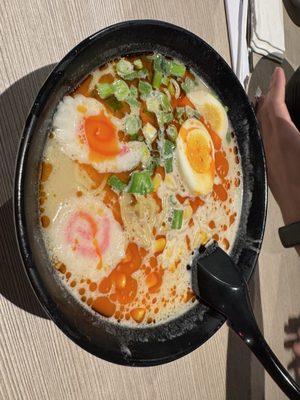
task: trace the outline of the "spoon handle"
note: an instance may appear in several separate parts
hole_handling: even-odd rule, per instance
[[[194,292],[205,302],[210,306],[225,316],[228,320],[231,327],[242,339],[256,356],[273,379],[287,396],[291,399],[300,400],[300,388],[279,361],[268,345],[259,329],[254,316],[249,295],[247,284],[241,273],[241,269],[237,268],[231,258],[219,247],[215,243],[206,248],[204,252],[195,257],[192,267],[192,283]]]
[[[247,288],[245,285],[237,297],[237,301],[233,303],[231,308],[228,307],[226,311],[230,326],[241,338],[256,356],[273,379],[288,397],[293,400],[300,400],[300,388],[293,379],[280,362],[265,340],[256,322],[253,312]]]

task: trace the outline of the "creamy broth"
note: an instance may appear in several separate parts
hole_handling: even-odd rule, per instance
[[[65,287],[86,307],[113,322],[135,326],[162,323],[183,313],[193,306],[196,300],[191,288],[190,266],[195,248],[214,238],[225,251],[230,252],[238,229],[242,192],[242,173],[237,145],[225,108],[214,94],[197,75],[175,60],[169,60],[155,54],[118,60],[92,72],[82,84],[59,104],[53,120],[53,126],[45,147],[40,180],[40,201],[41,226],[45,243],[54,267]]]

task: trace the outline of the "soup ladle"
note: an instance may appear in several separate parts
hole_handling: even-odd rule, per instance
[[[300,388],[279,361],[265,340],[256,322],[252,308],[247,284],[240,270],[230,257],[214,242],[206,247],[202,246],[195,255],[192,265],[192,284],[193,290],[198,298],[227,318],[230,326],[246,344],[262,364],[266,370],[281,389],[292,400],[300,399]]]

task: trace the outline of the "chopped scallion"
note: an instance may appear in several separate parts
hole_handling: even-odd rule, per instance
[[[168,140],[164,140],[163,155],[164,161],[164,165],[166,173],[171,173],[173,170],[173,153],[175,146],[172,142]]]
[[[173,213],[173,217],[171,227],[173,229],[181,229],[182,225],[183,217],[183,210],[177,209],[175,209]]]
[[[167,76],[163,76],[162,80],[162,84],[166,86],[170,85],[169,84],[169,78]]]
[[[133,64],[132,64],[128,61],[124,59],[120,59],[116,65],[116,70],[117,74],[123,78],[127,75],[131,74],[134,70]]]
[[[125,129],[126,133],[130,135],[134,135],[138,133],[138,132],[141,128],[141,121],[139,117],[137,116],[131,115],[127,117],[125,121]]]
[[[159,89],[160,86],[162,81],[163,76],[162,72],[158,71],[155,71],[154,74],[152,84],[154,88]]]
[[[173,142],[175,142],[178,135],[178,133],[177,129],[175,125],[169,125],[166,132],[167,132],[167,135],[169,139]]]
[[[143,64],[141,60],[142,59],[135,59],[133,63],[137,69],[141,69],[143,68]]]
[[[150,83],[144,81],[139,81],[138,88],[138,89],[142,96],[145,96],[149,95],[152,89],[152,85],[151,87]]]
[[[171,111],[171,105],[169,100],[166,94],[164,93],[162,93],[161,96],[161,103],[163,111],[166,112]]]
[[[115,80],[112,85],[114,90],[114,94],[117,99],[117,100],[122,101],[126,100],[130,93],[130,90],[128,86],[125,81],[121,80]]]
[[[135,108],[139,107],[139,103],[137,99],[138,93],[137,88],[135,86],[131,86],[130,89],[130,93],[128,97],[127,96],[126,101],[131,107],[135,107]]]
[[[107,183],[114,189],[120,192],[124,190],[126,186],[126,183],[125,183],[121,180],[115,175],[111,175],[108,180]]]
[[[187,93],[188,93],[192,90],[194,89],[195,85],[195,83],[191,78],[187,77],[183,83],[181,85],[182,89]]]
[[[148,172],[149,170],[150,175],[152,175],[154,171],[158,164],[158,160],[156,158],[152,158],[149,163],[147,167]]]
[[[188,118],[193,118],[191,117],[200,118],[200,113],[195,109],[189,106],[186,106],[185,108],[185,112]]]
[[[131,179],[129,183],[129,187],[128,192],[143,195],[145,195],[150,193],[153,192],[153,185],[150,173],[147,169],[143,171],[139,172],[134,172],[131,177]]]
[[[131,87],[130,85],[130,95],[135,98],[137,98],[138,95],[138,91],[136,87],[132,85]]]
[[[186,68],[183,64],[173,61],[170,64],[170,74],[179,77],[183,77],[185,73],[186,69]]]
[[[96,84],[96,90],[98,94],[101,99],[105,99],[112,95],[114,91],[112,84],[108,83],[100,83]]]
[[[143,68],[137,72],[137,78],[141,79],[145,79],[148,75],[148,70],[145,68]]]
[[[162,111],[158,111],[156,114],[157,119],[159,126],[161,126],[168,123],[172,122],[173,118],[173,116],[172,112],[166,113]]]
[[[105,104],[114,111],[117,111],[121,109],[122,107],[122,102],[118,101],[115,96],[111,96],[106,99],[105,100]]]

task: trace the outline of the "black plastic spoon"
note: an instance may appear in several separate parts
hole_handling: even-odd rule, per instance
[[[215,243],[213,243],[195,255],[192,265],[192,280],[193,290],[199,298],[226,317],[232,329],[236,332],[252,351],[256,356],[273,379],[287,396],[291,399],[300,400],[300,388],[279,361],[268,345],[259,329],[254,316],[249,296],[247,284],[238,268],[227,254]]]

